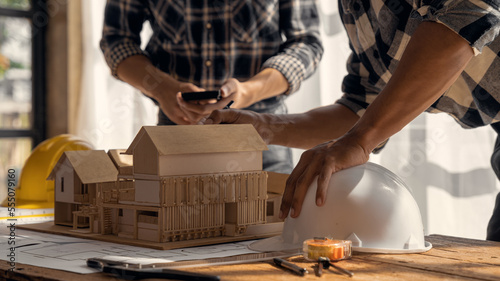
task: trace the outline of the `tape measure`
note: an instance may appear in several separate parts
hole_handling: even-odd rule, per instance
[[[303,255],[305,259],[313,261],[317,261],[320,257],[324,257],[328,258],[332,261],[341,260],[351,258],[352,252],[351,247],[353,243],[349,240],[336,240],[323,237],[316,237],[313,239],[308,239],[303,242]]]

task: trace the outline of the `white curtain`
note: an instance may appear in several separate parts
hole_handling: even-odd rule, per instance
[[[82,1],[83,47],[84,56],[82,86],[80,98],[76,128],[75,134],[89,141],[98,149],[127,148],[142,125],[152,125],[156,124],[157,109],[151,100],[142,95],[135,89],[127,84],[116,79],[110,75],[110,71],[99,48],[99,42],[101,38],[105,5],[107,1],[97,0]],[[145,27],[144,37],[150,31]]]
[[[500,188],[499,183],[491,169],[489,161],[496,135],[490,127],[468,130],[464,130],[450,117],[444,114],[428,114],[424,113],[391,139],[381,154],[372,156],[371,161],[382,165],[400,176],[413,191],[421,212],[426,234],[441,234],[471,238],[484,239],[486,234],[486,226],[492,211],[495,197]],[[83,0],[84,52],[84,72],[82,93],[78,115],[78,124],[76,134],[92,142],[97,149],[126,148],[142,125],[152,125],[156,123],[156,108],[151,101],[143,96],[131,87],[111,77],[98,46],[101,34],[105,1],[99,0]],[[323,40],[325,51],[321,65],[316,74],[303,83],[300,91],[288,98],[287,103],[291,113],[302,112],[318,106],[332,103],[341,96],[340,86],[345,71],[345,62],[349,53],[346,36],[340,22],[336,1],[320,0]],[[299,160],[301,150],[294,150],[295,163]]]

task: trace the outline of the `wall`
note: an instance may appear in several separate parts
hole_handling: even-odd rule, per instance
[[[178,155],[166,155],[160,157],[160,176],[203,174],[224,173],[252,171],[257,171],[262,170],[262,153],[260,152],[244,152],[222,153],[208,153],[200,154]]]

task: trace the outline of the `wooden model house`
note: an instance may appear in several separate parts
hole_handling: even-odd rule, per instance
[[[99,152],[99,161],[106,162],[106,171],[114,170],[105,178],[96,178],[91,181],[97,183],[85,203],[79,201],[66,199],[64,192],[56,188],[56,223],[71,224],[75,227],[81,227],[77,218],[82,217],[88,220],[89,232],[116,235],[120,237],[157,242],[179,241],[221,236],[237,236],[251,233],[276,232],[281,226],[266,225],[266,220],[277,221],[277,196],[272,196],[271,201],[267,202],[267,173],[262,170],[262,153],[267,147],[252,125],[193,125],[191,126],[155,126],[142,128],[126,151],[112,150],[107,153]],[[67,171],[64,165],[56,165],[52,174],[56,178]],[[69,170],[76,168],[69,163]],[[59,162],[66,162],[63,156]],[[60,215],[61,210],[67,215]]]
[[[72,225],[76,227],[88,226],[93,229],[92,218],[96,218],[98,214],[96,202],[97,198],[97,190],[105,187],[110,188],[115,186],[118,172],[115,166],[105,152],[101,150],[82,150],[78,151],[65,151],[56,164],[48,179],[55,180],[55,224]]]

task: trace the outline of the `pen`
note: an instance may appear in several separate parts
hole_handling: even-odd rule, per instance
[[[283,259],[279,258],[274,258],[273,260],[276,265],[283,268],[287,269],[300,276],[304,276],[304,274],[308,273],[307,269],[303,268],[300,267]]]
[[[330,263],[330,267],[331,266],[341,272],[349,276],[350,277],[352,277],[354,274],[350,271],[338,266],[337,266],[332,263]]]
[[[325,257],[319,257],[318,262],[318,266],[322,266],[320,267],[323,268],[328,269],[330,266],[343,273],[351,277],[354,275],[352,272],[341,267],[335,265],[331,262],[329,258]]]
[[[223,109],[229,109],[230,107],[234,102],[232,99]]]

